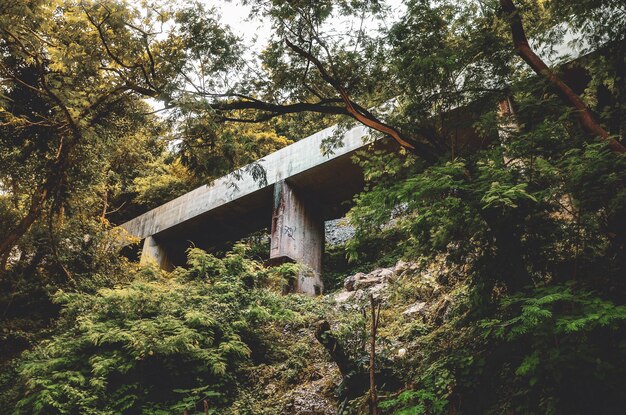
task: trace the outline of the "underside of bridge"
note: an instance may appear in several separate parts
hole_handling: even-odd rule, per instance
[[[185,263],[185,251],[191,246],[209,249],[236,241],[261,229],[270,229],[270,241],[269,263],[292,261],[305,266],[295,282],[294,291],[315,295],[324,291],[321,275],[324,244],[324,221],[342,217],[350,207],[354,196],[364,188],[363,170],[352,160],[355,153],[368,147],[395,152],[398,146],[391,140],[378,140],[371,144],[363,143],[369,132],[361,125],[343,133],[343,145],[329,155],[322,152],[322,142],[334,133],[334,126],[268,155],[257,163],[265,173],[265,180],[260,180],[247,173],[245,168],[237,174],[231,174],[199,188],[152,210],[122,225],[128,233],[143,240],[140,262],[155,262],[166,270]]]
[[[269,258],[277,263],[284,259],[304,263],[316,271],[321,271],[321,256],[319,261],[304,260],[304,251],[298,256],[300,246],[322,252],[323,246],[323,221],[342,217],[351,206],[353,196],[361,191],[364,183],[362,170],[347,157],[341,157],[267,186],[260,186],[257,190],[147,237],[142,254],[142,261],[155,260],[164,268],[168,269],[185,263],[185,250],[193,245],[204,249],[208,249],[238,240],[252,233],[266,228],[271,230],[272,249]],[[313,233],[297,234],[298,230],[309,228],[320,228],[321,240],[316,244],[306,243]]]
[[[216,180],[152,210],[122,225],[129,234],[144,240],[140,262],[155,262],[166,270],[185,263],[185,251],[191,246],[209,249],[236,241],[259,230],[270,228],[270,263],[293,261],[304,265],[305,269],[295,281],[294,291],[314,295],[323,292],[322,269],[322,258],[324,247],[324,221],[341,217],[350,209],[353,196],[363,190],[364,182],[362,169],[353,160],[355,153],[363,149],[397,152],[399,147],[393,140],[385,138],[365,143],[369,131],[362,125],[342,133],[342,145],[331,154],[323,154],[322,143],[336,133],[336,127],[331,127],[279,150],[258,161],[254,166],[262,168],[264,180],[253,177],[246,168]],[[455,141],[452,147],[453,155],[461,155],[469,148],[480,148],[485,142],[471,129],[473,111],[458,109],[450,113],[446,128],[455,131]]]

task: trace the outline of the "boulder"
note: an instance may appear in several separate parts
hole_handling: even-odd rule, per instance
[[[383,268],[380,272],[378,276],[384,281],[388,281],[393,278],[394,274],[394,270],[389,268]]]
[[[387,287],[388,289],[388,284],[383,282],[383,283],[376,284],[371,286],[367,289],[368,294],[372,294],[375,299],[381,299],[385,300],[388,296]]]
[[[336,294],[333,298],[336,303],[344,303],[350,300],[354,295],[354,291],[344,291]]]
[[[347,277],[344,281],[344,286],[345,290],[350,291],[355,291],[355,283],[367,275],[359,271],[359,273]]]
[[[380,276],[376,275],[369,274],[364,277],[356,281],[354,285],[354,289],[358,290],[366,288],[382,283],[382,279]]]
[[[402,314],[408,317],[413,317],[418,314],[424,317],[426,313],[427,302],[419,301],[413,304],[406,309]]]

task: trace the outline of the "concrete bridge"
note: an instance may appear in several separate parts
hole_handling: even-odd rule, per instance
[[[270,261],[294,261],[306,265],[312,272],[300,274],[294,291],[315,295],[324,290],[321,276],[324,239],[324,221],[343,216],[349,207],[346,202],[363,189],[363,177],[361,169],[351,161],[354,153],[366,147],[364,141],[369,131],[365,126],[357,126],[344,133],[341,138],[342,146],[329,155],[324,155],[321,149],[323,141],[335,133],[337,127],[333,126],[277,151],[254,163],[265,172],[266,181],[259,181],[245,171],[252,170],[245,167],[156,208],[122,225],[130,234],[144,240],[140,262],[153,261],[166,270],[185,262],[185,250],[191,244],[204,248],[219,245],[226,241],[234,241],[270,225],[271,233]],[[448,115],[446,129],[455,131],[458,142],[469,148],[479,148],[484,142],[471,128],[472,111],[469,107],[452,109]],[[566,42],[574,38],[572,30],[568,29],[563,43],[552,51],[552,55],[539,51],[548,64],[553,65],[565,58],[575,61],[581,54],[580,49],[574,49]],[[382,139],[372,144],[377,148],[392,151],[397,150],[397,145],[391,139]],[[511,111],[507,100],[500,104],[501,111]],[[577,79],[575,68],[571,69],[570,83]]]
[[[341,136],[342,145],[331,154],[323,155],[322,142],[336,132],[333,126],[279,150],[248,166],[160,206],[121,225],[130,235],[144,239],[140,262],[153,261],[166,270],[184,262],[185,249],[191,244],[204,248],[239,239],[253,232],[270,226],[271,232],[270,261],[294,261],[306,265],[309,272],[301,273],[293,290],[313,295],[323,292],[323,285],[321,275],[324,244],[324,221],[343,216],[349,207],[346,203],[363,188],[363,176],[360,168],[351,160],[355,152],[366,147],[364,141],[369,130],[363,126],[354,127]],[[372,146],[393,150],[396,144],[386,139],[375,142]],[[248,173],[254,167],[263,167],[266,180],[261,180]]]

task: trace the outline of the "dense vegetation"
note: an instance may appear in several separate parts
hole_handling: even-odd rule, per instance
[[[116,224],[239,167],[262,183],[264,172],[252,161],[333,123],[367,125],[376,137],[397,142],[396,153],[365,151],[357,156],[366,178],[366,191],[356,196],[348,217],[357,232],[345,245],[330,247],[325,254],[327,287],[340,288],[345,276],[406,260],[413,265],[390,285],[382,297],[376,363],[380,414],[619,414],[626,408],[626,178],[626,9],[620,0],[404,1],[398,16],[383,1],[242,1],[273,30],[267,44],[257,54],[220,22],[215,10],[197,3],[47,0],[6,0],[0,6],[0,412],[22,414],[262,414],[293,413],[294,391],[314,385],[345,413],[368,413],[368,383],[361,382],[368,369],[369,302],[363,297],[350,306],[337,306],[330,297],[312,298],[281,293],[300,268],[290,264],[268,269],[262,264],[266,245],[253,237],[221,253],[189,248],[187,264],[170,273],[136,265],[120,252]],[[341,373],[315,337],[319,319],[331,322],[330,333],[350,361],[350,373]],[[422,300],[428,306],[417,316],[402,311]],[[340,144],[338,136],[325,143],[325,152]],[[567,43],[580,53],[561,53]]]
[[[280,347],[280,333],[275,328],[286,324],[299,325],[310,324],[312,303],[307,297],[281,296],[280,291],[265,289],[272,282],[281,283],[280,270],[268,270],[243,256],[243,246],[221,260],[197,249],[189,250],[188,269],[179,269],[172,275],[163,275],[157,270],[146,268],[129,277],[130,282],[121,287],[101,290],[94,294],[57,292],[52,300],[64,307],[55,329],[58,333],[25,355],[17,370],[19,375],[28,379],[16,413],[31,413],[52,408],[62,413],[123,413],[170,414],[202,407],[205,400],[213,408],[219,408],[236,397],[238,383],[245,383],[245,368],[252,365],[257,355],[262,355],[267,363],[282,362],[288,351]]]

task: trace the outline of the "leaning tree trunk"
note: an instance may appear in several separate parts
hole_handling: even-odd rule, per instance
[[[343,378],[345,378],[354,370],[354,366],[348,357],[343,348],[331,331],[331,328],[329,322],[325,320],[320,320],[316,325],[315,337],[324,347],[330,355],[332,360],[336,363]]]
[[[612,150],[619,153],[626,153],[626,148],[618,141],[610,137],[609,133],[602,127],[594,117],[590,110],[578,95],[551,70],[545,63],[533,50],[530,46],[526,36],[521,17],[517,9],[512,0],[500,0],[500,4],[503,11],[507,15],[511,29],[513,42],[516,50],[521,58],[532,68],[535,73],[542,77],[555,88],[560,97],[569,105],[575,109],[575,113],[581,125],[588,133],[605,141]]]

